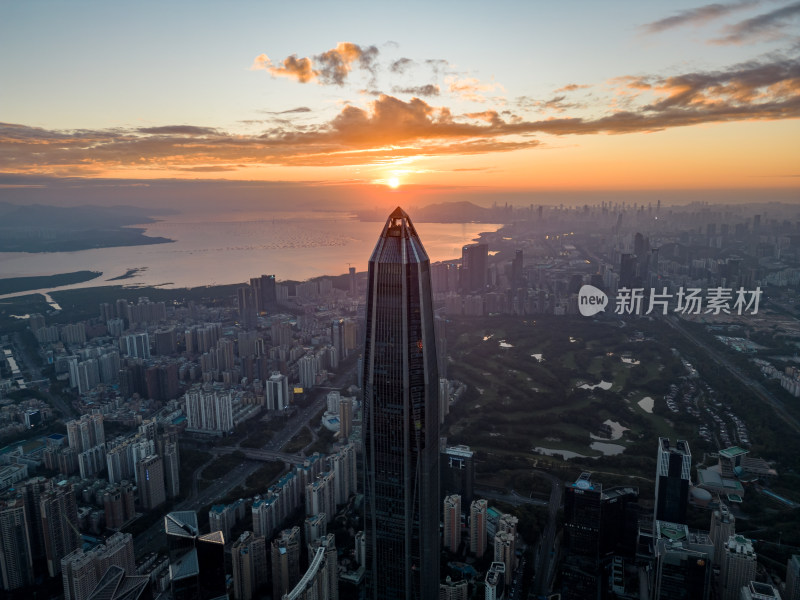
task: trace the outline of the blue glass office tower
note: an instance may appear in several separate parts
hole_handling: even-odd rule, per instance
[[[430,262],[408,215],[398,207],[389,217],[369,261],[363,384],[364,395],[363,432],[365,467],[364,471],[367,595],[371,599],[437,599],[439,583],[439,490],[438,421],[438,378],[431,291]]]

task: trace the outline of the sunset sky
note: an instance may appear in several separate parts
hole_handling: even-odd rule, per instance
[[[201,179],[284,182],[296,186],[356,186],[386,190],[389,185],[422,192],[439,189],[471,191],[752,190],[755,199],[800,197],[800,24],[800,2],[753,0],[708,4],[692,2],[410,2],[402,3],[140,2],[132,3],[76,0],[68,2],[3,2],[0,7],[0,186],[50,185],[66,178],[137,180]]]

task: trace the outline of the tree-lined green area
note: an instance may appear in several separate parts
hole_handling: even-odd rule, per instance
[[[6,278],[0,279],[0,294],[8,294],[31,290],[42,289],[74,284],[92,280],[102,275],[102,272],[84,270],[47,276],[38,276]]]
[[[637,442],[642,435],[651,438],[671,428],[661,416],[646,413],[636,403],[646,396],[663,396],[670,384],[683,370],[681,363],[662,342],[645,339],[634,341],[632,327],[620,327],[618,323],[603,323],[559,317],[528,319],[493,317],[484,319],[466,319],[448,323],[449,352],[452,358],[449,375],[467,384],[468,390],[452,409],[447,422],[449,437],[496,455],[526,453],[532,455],[535,447],[574,452],[588,456],[600,456],[600,452],[592,450],[590,434],[599,434],[606,420],[614,421],[630,430],[616,443],[628,446]],[[610,389],[581,389],[582,385],[595,386],[611,384]]]
[[[485,461],[479,468],[479,482],[500,487],[527,489],[524,473],[535,464],[545,469],[568,464],[567,480],[581,469],[606,472],[602,480],[609,481],[619,474],[621,482],[639,480],[638,486],[649,485],[655,471],[655,450],[659,436],[689,440],[697,465],[706,451],[717,451],[717,447],[698,436],[698,419],[685,411],[669,412],[663,399],[671,383],[680,384],[687,373],[679,357],[687,358],[700,374],[697,393],[700,411],[708,399],[700,388],[699,382],[708,383],[719,399],[748,425],[753,455],[782,462],[784,469],[799,469],[800,444],[768,408],[676,332],[660,320],[598,321],[577,317],[537,316],[536,320],[510,317],[465,318],[448,322],[449,377],[465,382],[468,390],[452,408],[445,427],[451,443],[468,443]],[[589,447],[607,419],[627,428],[621,439],[608,441],[625,447],[623,454],[605,456]],[[534,452],[534,447],[574,452],[586,456],[563,461],[560,456],[542,456]],[[648,413],[637,403],[647,396],[654,400],[653,413]],[[610,389],[580,389],[582,384],[595,385],[603,381],[611,383]]]

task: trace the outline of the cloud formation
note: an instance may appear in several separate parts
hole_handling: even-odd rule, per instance
[[[406,70],[414,65],[414,61],[408,58],[401,58],[394,61],[390,64],[389,69],[392,73],[403,74]]]
[[[438,96],[440,93],[440,86],[433,84],[426,84],[426,85],[406,87],[402,87],[396,86],[392,88],[393,93],[409,94],[417,96],[429,97],[430,96]]]
[[[455,94],[466,100],[477,102],[484,102],[487,100],[483,93],[499,90],[503,91],[503,87],[497,82],[485,83],[481,83],[477,78],[461,78],[455,75],[450,75],[445,78],[445,82],[448,86],[450,92]]]
[[[740,10],[750,8],[760,4],[760,0],[744,0],[728,4],[715,3],[709,4],[696,8],[684,10],[672,16],[661,19],[647,24],[642,27],[646,32],[653,33],[659,33],[666,30],[686,25],[698,26],[723,17]]]
[[[616,91],[628,99],[623,109],[614,109],[611,97],[601,114],[589,117],[525,118],[525,112],[518,114],[488,110],[456,114],[447,106],[436,106],[416,96],[407,101],[384,93],[363,106],[345,105],[330,121],[298,124],[290,120],[270,123],[268,128],[256,134],[234,134],[213,128],[185,125],[121,129],[57,131],[17,124],[0,124],[0,170],[7,173],[70,174],[84,175],[111,169],[219,171],[258,165],[295,165],[320,166],[382,164],[406,157],[504,152],[538,146],[542,134],[555,136],[634,133],[711,123],[800,118],[800,58],[783,58],[770,61],[752,61],[716,71],[697,71],[668,76],[623,77],[615,80]],[[540,104],[563,110],[566,104],[565,93]]]
[[[252,70],[265,70],[275,77],[285,77],[304,83],[315,81],[322,85],[336,85],[340,86],[344,84],[354,65],[369,72],[374,77],[377,66],[377,59],[379,52],[376,46],[361,46],[348,42],[340,42],[336,47],[311,58],[306,57],[298,59],[296,54],[287,57],[277,67],[266,54],[261,54],[256,57],[251,67]]]
[[[800,16],[800,1],[745,20],[725,28],[726,33],[724,37],[713,40],[715,44],[738,44],[769,39],[776,39],[782,37],[786,34],[786,29],[792,26],[797,26],[796,22]]]

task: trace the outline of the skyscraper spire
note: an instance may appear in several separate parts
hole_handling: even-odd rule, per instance
[[[365,523],[368,597],[376,599],[433,599],[438,597],[439,575],[439,532],[438,381],[429,259],[407,214],[399,206],[390,215],[369,261],[364,369]]]

